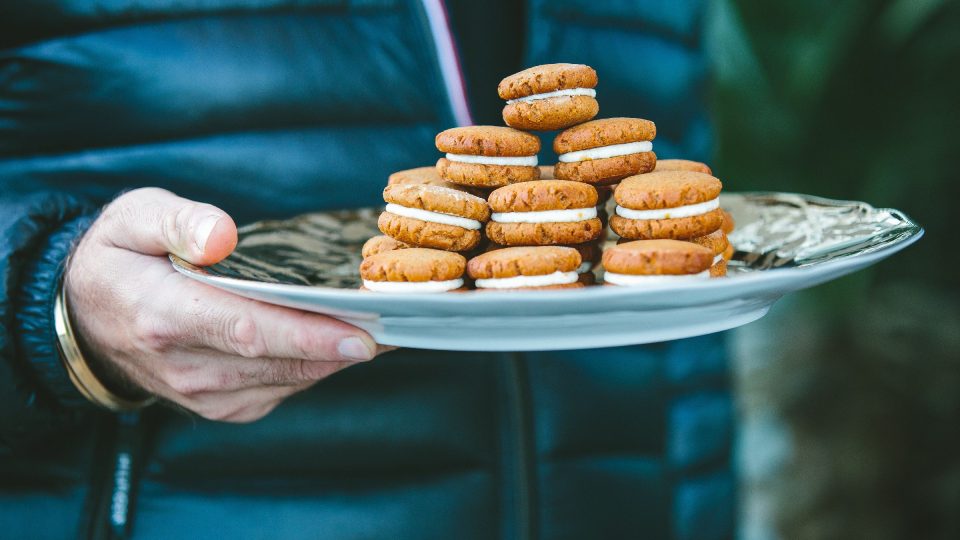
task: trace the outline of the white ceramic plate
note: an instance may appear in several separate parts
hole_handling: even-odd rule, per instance
[[[192,278],[251,299],[330,315],[367,330],[381,344],[430,349],[484,351],[581,349],[663,341],[712,333],[743,325],[762,317],[776,300],[792,291],[811,287],[867,267],[907,247],[921,237],[924,231],[900,211],[889,209],[875,209],[864,203],[830,200],[803,195],[778,193],[724,194],[721,205],[732,213],[738,225],[730,239],[737,250],[728,277],[652,288],[600,286],[563,290],[447,293],[408,295],[357,291],[360,248],[364,240],[375,234],[378,208],[310,214],[286,221],[261,222],[241,228],[241,240],[235,253],[218,265],[201,269],[171,255],[175,269]]]

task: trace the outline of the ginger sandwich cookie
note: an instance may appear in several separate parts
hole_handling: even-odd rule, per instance
[[[423,184],[387,185],[382,195],[387,203],[385,211],[379,217],[378,226],[383,233],[402,243],[415,246],[453,251],[467,251],[476,247],[481,241],[481,230],[490,214],[486,201],[468,193],[439,186]]]
[[[656,135],[656,125],[648,120],[633,118],[611,118],[590,121],[567,129],[558,134],[553,143],[553,147],[558,156],[554,171],[556,178],[596,184],[610,184],[628,176],[652,171],[656,164],[656,156],[653,150],[652,142]]]
[[[373,255],[363,260],[360,266],[360,274],[363,281],[362,290],[395,293],[438,293],[463,290],[464,283],[463,276],[467,260],[460,254],[439,250],[420,248],[389,251]]]
[[[603,227],[597,211],[598,196],[595,187],[582,183],[559,180],[543,180],[516,184],[497,189],[490,194],[488,203],[492,211],[491,220],[486,227],[488,239],[498,244],[510,246],[582,244],[599,238]]]
[[[710,249],[690,242],[660,239],[662,240],[643,240],[627,242],[608,248],[603,254],[602,263],[605,270],[604,281],[608,285],[631,286],[661,286],[669,284],[705,280],[710,279],[710,269],[714,256]]]
[[[536,246],[532,247],[510,247],[487,252],[471,259],[467,264],[467,274],[474,279],[477,290],[519,290],[580,288],[584,286],[577,271],[581,264],[581,258],[576,249],[557,246]]]
[[[616,202],[615,215],[610,217],[611,229],[625,239],[687,239],[708,235],[720,228],[723,221],[723,213],[719,206],[719,195],[723,186],[719,180],[709,175],[687,171],[663,171],[629,177],[617,186],[614,196]]]
[[[534,135],[508,127],[490,126],[469,126],[448,129],[438,134],[435,139],[435,145],[439,151],[446,153],[445,157],[438,160],[436,167],[439,174],[443,179],[456,184],[486,188],[495,188],[518,182],[532,181],[539,178],[537,155],[541,147],[539,138]]]
[[[510,127],[523,130],[537,130],[542,131],[562,129],[593,119],[599,111],[595,88],[598,81],[596,71],[588,65],[560,63],[535,66],[504,78],[498,86],[498,95],[507,102],[502,114],[505,123]]]

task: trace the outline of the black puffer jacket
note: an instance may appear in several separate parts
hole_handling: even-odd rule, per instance
[[[242,222],[321,209],[375,204],[388,172],[434,162],[433,134],[460,122],[499,123],[496,82],[525,65],[555,61],[588,62],[600,72],[601,116],[643,116],[658,122],[657,153],[705,159],[711,136],[701,103],[705,68],[700,46],[701,1],[610,3],[578,1],[458,2],[448,6],[452,34],[438,0],[211,0],[176,2],[165,0],[41,0],[0,6],[0,529],[4,538],[420,538],[725,538],[733,535],[734,484],[729,465],[733,418],[722,339],[716,336],[641,347],[534,354],[467,354],[406,350],[342,372],[284,404],[264,420],[248,425],[216,424],[157,407],[138,415],[115,416],[93,409],[74,391],[57,359],[51,317],[53,295],[70,247],[96,217],[96,208],[129,187],[152,185],[219,206]]]

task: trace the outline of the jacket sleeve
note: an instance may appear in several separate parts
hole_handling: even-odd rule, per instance
[[[0,456],[28,446],[48,436],[89,420],[96,409],[85,400],[73,386],[59,359],[53,320],[54,300],[67,256],[75,242],[95,219],[96,210],[74,197],[61,192],[37,192],[28,194],[0,195]]]

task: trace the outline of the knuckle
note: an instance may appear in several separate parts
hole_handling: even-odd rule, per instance
[[[168,324],[164,322],[162,318],[157,318],[145,313],[136,315],[132,324],[132,329],[133,337],[139,345],[139,349],[151,353],[161,353],[169,351],[173,345],[175,341],[173,334]]]
[[[184,246],[188,234],[190,221],[194,211],[195,204],[183,204],[166,211],[162,214],[161,223],[162,233],[169,243],[174,246]]]
[[[314,333],[307,328],[301,326],[292,331],[291,338],[291,343],[295,351],[303,358],[314,358],[318,356],[321,348],[321,344]]]
[[[329,342],[323,338],[322,333],[306,324],[302,324],[297,326],[290,335],[290,343],[299,358],[310,360],[326,360],[332,355],[329,350]]]
[[[105,230],[107,232],[123,228],[126,223],[130,223],[135,217],[136,207],[129,199],[124,199],[129,195],[125,195],[106,206],[95,223],[94,230],[99,231]]]
[[[164,381],[172,390],[178,394],[186,396],[190,396],[209,391],[212,389],[212,385],[206,380],[193,373],[180,370],[173,370],[164,375]]]
[[[169,191],[160,188],[150,187],[131,190],[117,197],[105,207],[100,217],[109,222],[130,223],[130,218],[138,218],[141,216],[143,207],[149,205],[156,204],[153,202],[165,195],[170,195]]]
[[[226,334],[227,339],[237,354],[247,358],[258,358],[264,356],[266,353],[264,341],[260,333],[255,320],[249,315],[243,314],[227,323]]]
[[[211,373],[205,370],[190,366],[168,365],[161,370],[160,376],[162,381],[172,390],[176,393],[183,396],[195,396],[199,394],[222,391],[229,388],[231,378],[229,372],[217,372]]]

